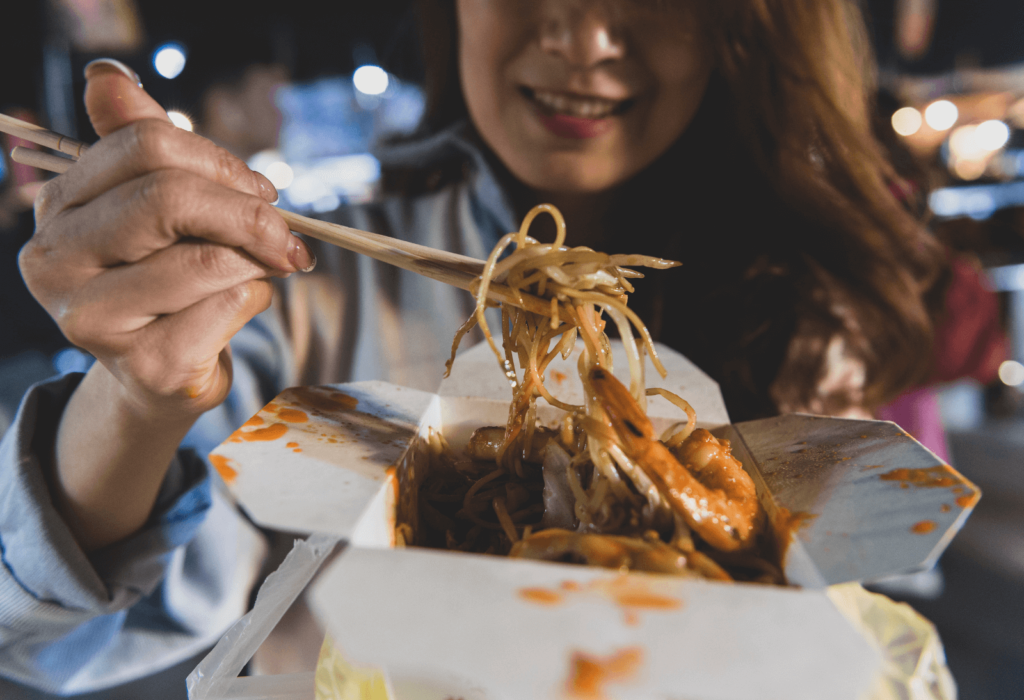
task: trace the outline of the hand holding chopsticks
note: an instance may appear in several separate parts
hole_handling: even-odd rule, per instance
[[[477,281],[485,262],[467,256],[440,250],[394,238],[310,218],[278,208],[279,213],[293,231],[384,262],[474,293]],[[89,149],[89,145],[0,113],[0,131],[7,133],[58,151],[70,157],[55,155],[18,146],[12,150],[11,157],[16,162],[56,173],[64,173]],[[504,284],[492,283],[488,290],[488,298],[521,307],[536,313],[549,314],[551,307],[549,301],[527,294],[515,294]]]

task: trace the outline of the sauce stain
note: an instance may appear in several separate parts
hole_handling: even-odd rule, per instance
[[[556,605],[562,602],[562,596],[558,593],[552,590],[538,587],[539,588],[523,588],[519,590],[519,594],[523,599],[533,603],[544,605]]]
[[[924,520],[916,523],[910,528],[910,531],[915,534],[928,534],[934,531],[938,524],[932,520]]]
[[[264,420],[260,415],[255,415],[243,424],[241,427],[256,427],[264,424]]]
[[[603,700],[608,697],[605,693],[605,687],[608,683],[628,681],[636,676],[643,662],[643,650],[637,647],[627,647],[619,650],[607,656],[592,655],[581,651],[573,651],[570,660],[570,668],[567,689],[569,697],[584,700]]]
[[[288,430],[287,426],[282,423],[274,423],[265,428],[257,429],[252,431],[239,433],[239,437],[244,440],[249,442],[258,441],[273,441],[285,435]]]
[[[806,527],[816,518],[817,514],[801,511],[795,513],[784,507],[780,507],[778,511],[772,520],[771,536],[772,536],[777,554],[777,561],[785,563],[785,557],[789,546],[800,530]]]
[[[226,484],[230,485],[234,482],[237,476],[237,470],[234,468],[232,460],[221,455],[211,454],[209,457],[210,461],[218,473],[222,478]]]
[[[972,492],[965,495],[958,496],[955,500],[956,504],[962,508],[967,508],[976,504],[980,497],[979,492]]]
[[[279,420],[290,423],[303,423],[308,421],[308,415],[303,411],[295,409],[283,408],[278,412],[277,416]]]
[[[295,448],[299,447],[299,443],[295,442],[290,442],[286,443],[286,448]]]
[[[567,378],[566,374],[562,372],[554,369],[551,373],[551,377],[557,385],[561,385]]]
[[[882,481],[898,481],[902,487],[914,486],[921,488],[936,488],[957,486],[962,482],[957,477],[955,472],[947,464],[935,467],[918,469],[899,468],[878,476]]]
[[[331,412],[346,411],[354,409],[358,404],[358,399],[338,391],[331,391],[317,390],[311,387],[299,387],[290,389],[290,393],[296,397],[297,402],[320,411]]]
[[[529,602],[542,605],[559,605],[575,594],[596,594],[611,601],[623,611],[625,624],[635,626],[640,623],[639,613],[643,611],[667,611],[681,608],[684,603],[678,598],[656,592],[649,581],[642,579],[635,579],[626,575],[621,575],[611,579],[596,579],[585,585],[572,581],[562,581],[559,590],[537,587],[520,588],[518,592],[520,597]]]
[[[940,512],[945,513],[947,513],[951,511],[951,506],[948,504],[941,504],[940,508]]]

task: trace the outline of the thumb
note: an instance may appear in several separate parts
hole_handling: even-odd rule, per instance
[[[86,85],[84,101],[87,113],[98,136],[103,137],[133,122],[148,118],[169,121],[166,111],[143,89],[137,74],[121,62],[107,58],[93,60],[85,68]]]

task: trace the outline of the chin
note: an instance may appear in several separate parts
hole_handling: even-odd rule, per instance
[[[557,192],[579,194],[598,193],[615,187],[626,179],[625,174],[610,168],[603,161],[593,162],[589,159],[571,158],[538,158],[527,162],[510,164],[510,170],[519,180],[532,189],[543,192]]]

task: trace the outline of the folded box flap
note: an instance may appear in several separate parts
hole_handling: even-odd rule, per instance
[[[384,669],[390,681],[398,697],[489,698],[618,697],[672,697],[734,699],[762,697],[857,699],[868,689],[882,657],[839,613],[823,592],[744,584],[724,585],[674,577],[616,573],[594,568],[416,549],[375,550],[350,547],[335,560],[312,587],[310,601],[347,661]]]
[[[210,460],[226,482],[233,496],[258,524],[287,531],[328,533],[347,538],[352,535],[360,518],[374,503],[387,495],[388,468],[399,460],[424,420],[432,420],[432,407],[436,412],[436,395],[380,382],[361,382],[345,385],[286,389],[210,454]]]
[[[732,429],[743,445],[734,445],[739,456],[745,452],[754,465],[754,479],[768,496],[761,499],[784,538],[790,538],[784,567],[791,582],[814,587],[850,581],[868,581],[890,575],[924,569],[933,565],[965,521],[980,496],[978,488],[893,423],[795,414],[736,424]]]

